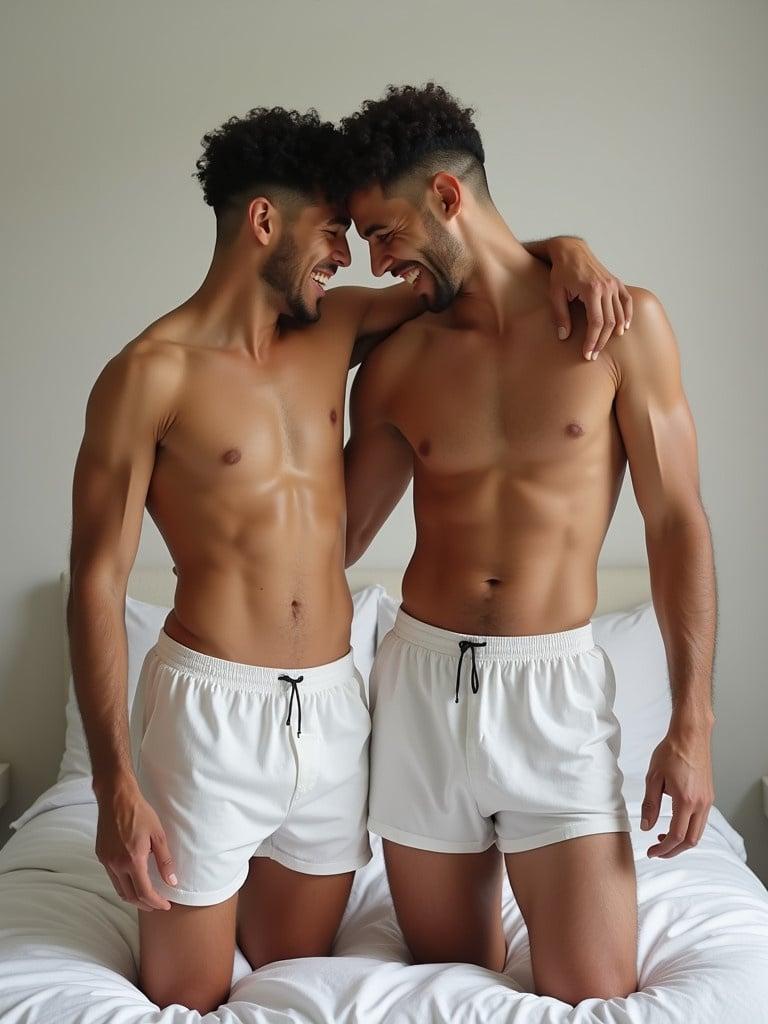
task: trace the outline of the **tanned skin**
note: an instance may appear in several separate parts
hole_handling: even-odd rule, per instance
[[[155,810],[143,799],[132,767],[127,714],[127,641],[124,622],[127,581],[136,556],[145,506],[167,544],[178,578],[173,608],[164,624],[167,634],[184,645],[213,656],[250,664],[312,666],[335,660],[349,651],[352,604],[344,572],[345,504],[342,439],[346,374],[382,336],[423,310],[423,304],[406,284],[390,289],[336,288],[327,293],[310,275],[319,269],[329,275],[350,262],[346,233],[350,218],[318,197],[289,222],[266,197],[255,195],[247,204],[234,237],[218,238],[210,269],[198,291],[127,344],[104,366],[88,398],[84,435],[75,466],[68,625],[73,674],[90,753],[99,812],[96,852],[120,897],[140,910],[140,986],[160,1007],[176,1001],[205,1013],[227,998],[236,940],[253,967],[284,958],[329,954],[354,875],[304,876],[265,858],[253,858],[244,887],[229,900],[211,907],[187,907],[163,900],[150,884],[146,863],[154,855],[163,878],[173,886],[174,858]],[[609,302],[618,285],[579,240],[531,243],[532,249],[549,257],[558,276],[552,302],[557,323],[567,293],[579,293],[595,273],[602,273]],[[322,308],[322,319],[304,326],[285,320],[290,304],[260,276],[267,258],[289,230],[300,254],[293,288],[312,313]],[[591,346],[600,349],[613,331],[590,296]]]
[[[403,609],[419,620],[454,631],[480,635],[531,635],[574,629],[591,621],[597,598],[597,562],[628,464],[637,501],[644,518],[653,597],[668,656],[674,707],[667,736],[653,754],[647,777],[643,827],[653,827],[664,790],[672,795],[674,814],[669,832],[649,849],[649,856],[672,857],[699,842],[714,797],[710,757],[711,677],[715,630],[715,584],[711,539],[699,492],[696,435],[682,386],[676,338],[659,300],[647,289],[631,287],[632,328],[595,360],[580,359],[577,346],[559,344],[548,311],[547,272],[514,237],[494,206],[445,172],[424,180],[424,207],[460,243],[459,294],[450,306],[405,325],[382,344],[358,372],[351,394],[351,437],[346,448],[347,564],[359,558],[412,479],[417,543],[403,579]],[[574,839],[503,858],[529,931],[535,990],[575,1004],[584,998],[622,996],[636,990],[636,882],[629,834],[613,832]],[[494,847],[482,854],[445,854],[412,849],[384,839],[387,869],[399,921],[417,962],[463,960],[501,971],[506,953],[500,911],[502,854]],[[421,211],[395,189],[372,185],[353,194],[349,206],[359,233],[369,241],[373,274],[420,272],[413,288],[430,302],[437,290]],[[576,339],[588,330],[580,307],[573,309]]]

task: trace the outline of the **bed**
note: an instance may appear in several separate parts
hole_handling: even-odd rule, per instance
[[[90,768],[70,679],[67,707],[66,746],[57,781],[12,823],[14,834],[0,852],[0,1023],[5,1024],[150,1024],[215,1024],[391,1024],[467,1024],[495,1022],[514,1024],[761,1024],[768,1021],[768,892],[746,865],[743,841],[715,806],[699,846],[671,860],[649,860],[644,854],[655,838],[639,831],[639,808],[648,756],[665,729],[670,704],[663,647],[650,600],[646,568],[601,569],[595,633],[611,658],[617,677],[616,712],[622,724],[622,760],[638,877],[640,990],[625,999],[585,1000],[576,1007],[533,994],[526,931],[507,882],[503,893],[503,917],[509,952],[503,975],[463,964],[411,965],[389,896],[379,839],[372,836],[373,860],[357,874],[332,957],[279,962],[254,972],[237,948],[229,1000],[205,1017],[178,1004],[159,1010],[136,986],[138,954],[137,910],[119,899],[94,852],[97,810],[90,784]],[[401,575],[390,570],[352,570],[349,575],[355,602],[353,645],[357,665],[366,679],[375,648],[393,621]],[[129,702],[133,693],[141,661],[172,599],[173,578],[168,568],[144,568],[132,573],[126,611],[129,646]],[[666,797],[657,833],[666,829],[671,809]]]

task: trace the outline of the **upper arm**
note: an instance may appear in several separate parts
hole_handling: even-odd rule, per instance
[[[344,451],[347,504],[348,544],[354,560],[380,527],[404,493],[413,473],[413,452],[409,443],[391,420],[389,413],[389,403],[399,377],[399,365],[404,353],[390,351],[395,338],[387,342],[388,352],[380,348],[370,356],[357,372],[350,394],[350,436]]]
[[[701,512],[696,431],[682,384],[679,353],[675,335],[661,303],[653,293],[644,289],[632,288],[634,310],[632,330],[614,344],[613,355],[619,372],[615,406],[616,416],[627,455],[635,495],[647,527],[653,529],[669,523],[684,520]]]
[[[138,548],[146,498],[155,460],[156,446],[172,419],[172,404],[179,367],[178,359],[161,352],[125,348],[108,362],[93,385],[86,408],[84,433],[75,464],[72,495],[72,539],[70,557],[70,578],[97,578],[118,589],[124,589]]]
[[[350,368],[362,362],[377,344],[406,322],[424,312],[423,304],[409,285],[404,283],[386,288],[373,288],[345,286],[332,289],[326,297],[326,310],[332,311],[348,320],[351,334],[354,341],[349,364]]]

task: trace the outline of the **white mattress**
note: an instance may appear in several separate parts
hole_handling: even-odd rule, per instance
[[[87,779],[58,783],[38,799],[22,827],[0,851],[0,1021],[4,1024],[135,1024],[139,1022],[227,1024],[384,1024],[465,1024],[499,1022],[511,1024],[765,1024],[768,1020],[768,892],[745,864],[743,842],[715,808],[699,847],[670,860],[650,860],[643,854],[653,838],[638,829],[641,780],[629,780],[624,791],[632,817],[638,877],[640,991],[626,999],[585,1001],[575,1008],[556,1000],[532,995],[527,936],[508,884],[504,891],[504,920],[510,952],[504,976],[463,964],[410,966],[388,893],[379,840],[373,836],[374,860],[358,873],[332,958],[284,961],[253,972],[237,950],[230,998],[219,1010],[204,1017],[179,1005],[160,1011],[135,987],[138,950],[137,910],[121,902],[94,853],[97,808]]]

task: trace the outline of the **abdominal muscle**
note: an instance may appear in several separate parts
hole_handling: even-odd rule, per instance
[[[174,514],[164,516],[156,506],[150,510],[173,556],[177,582],[174,605],[163,626],[167,634],[181,644],[214,657],[254,665],[288,668],[314,667],[338,659],[349,651],[352,602],[343,567],[343,496],[329,479],[317,493],[291,492],[236,505],[222,496],[218,503],[168,501],[167,506]],[[174,510],[185,509],[181,517]]]
[[[462,487],[455,497],[415,485],[414,499],[417,524],[417,546],[403,578],[403,610],[422,621],[457,632],[478,635],[523,636],[559,632],[588,624],[597,604],[597,560],[616,499],[604,486],[580,494],[519,486],[509,488]]]

